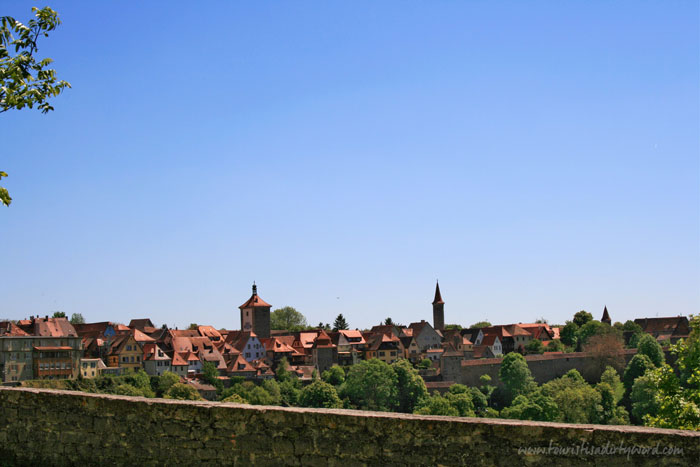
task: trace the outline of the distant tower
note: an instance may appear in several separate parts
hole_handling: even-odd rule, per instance
[[[253,282],[252,290],[252,294],[249,300],[239,307],[241,315],[241,331],[252,331],[256,334],[258,338],[270,338],[270,313],[271,305],[260,298],[257,293],[257,286]]]
[[[433,309],[433,323],[434,329],[442,331],[444,328],[444,302],[441,296],[439,287],[439,283],[436,283],[435,296],[433,303],[432,301]]]
[[[608,312],[607,307],[605,305],[603,315],[601,319],[602,324],[603,323],[607,323],[608,325],[612,325],[611,319]]]

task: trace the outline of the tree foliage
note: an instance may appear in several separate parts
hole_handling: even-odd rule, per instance
[[[82,314],[78,313],[73,313],[71,316],[70,320],[71,324],[84,324],[85,320]]]
[[[65,312],[61,311],[55,311],[52,316],[54,318],[65,318],[67,317]]]
[[[342,384],[345,380],[345,371],[341,367],[337,365],[333,365],[327,370],[322,373],[322,380],[329,384],[334,386],[338,386]]]
[[[290,306],[286,306],[275,310],[270,314],[270,328],[276,330],[288,330],[293,331],[299,328],[306,328],[307,322],[303,314],[299,312],[294,308]]]
[[[299,398],[299,405],[303,407],[330,408],[342,408],[342,403],[334,386],[321,380],[317,380],[302,389]]]
[[[428,392],[423,379],[407,360],[400,359],[391,365],[391,366],[396,375],[397,380],[397,411],[407,413],[412,413],[422,400],[428,396]]]
[[[364,410],[391,411],[397,406],[398,397],[396,373],[388,364],[377,359],[371,359],[356,364],[351,367],[341,388],[341,395],[348,398],[350,402],[356,407]]]
[[[58,95],[71,84],[57,78],[55,70],[47,67],[53,62],[51,58],[38,59],[34,56],[38,51],[38,41],[40,37],[48,37],[48,32],[54,30],[61,22],[57,13],[49,7],[40,9],[33,6],[34,17],[26,25],[9,16],[0,17],[0,113],[13,109],[33,108],[35,104],[44,114],[54,109],[47,100]],[[8,207],[12,200],[7,189],[0,187],[0,203]],[[7,177],[7,173],[0,171],[0,179]]]
[[[483,320],[485,321],[480,321],[475,323],[470,326],[470,329],[479,328],[489,327],[493,325],[488,321]]]
[[[333,324],[333,326],[332,330],[335,331],[343,330],[347,330],[349,326],[347,322],[342,313],[341,312],[336,318]]]
[[[577,325],[579,328],[583,326],[587,323],[593,320],[593,317],[591,313],[584,311],[586,310],[581,310],[574,315],[573,319],[573,323]]]
[[[169,390],[165,393],[164,398],[168,399],[191,400],[203,400],[198,391],[192,386],[187,384],[180,383],[176,383],[171,386]]]
[[[645,333],[639,339],[637,343],[637,351],[639,354],[646,355],[656,367],[660,367],[665,361],[664,353],[662,348],[654,337]]]
[[[513,399],[519,395],[523,395],[533,391],[536,385],[524,357],[520,354],[516,352],[510,352],[503,358],[499,372],[499,378],[508,393],[509,398]]]

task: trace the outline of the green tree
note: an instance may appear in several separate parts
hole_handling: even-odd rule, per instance
[[[441,396],[436,391],[434,395],[426,398],[424,404],[413,413],[424,415],[459,416],[459,412],[450,402],[447,398]]]
[[[172,385],[169,390],[165,393],[164,398],[168,399],[189,400],[203,400],[199,393],[193,386],[186,384],[181,383],[177,383]]]
[[[636,379],[645,374],[648,370],[652,370],[655,366],[648,356],[641,354],[636,354],[631,359],[624,371],[623,378],[623,382],[626,390],[630,391]]]
[[[52,316],[54,318],[66,318],[66,313],[62,311],[55,311]]]
[[[459,416],[467,417],[471,417],[475,416],[475,405],[472,397],[472,393],[467,386],[459,384],[454,384],[449,388],[445,397],[455,409],[457,409]]]
[[[612,367],[608,366],[604,371],[601,376],[601,384],[606,384],[610,387],[613,392],[615,404],[618,404],[622,399],[624,395],[625,391],[624,386],[616,369]]]
[[[394,323],[391,317],[387,317],[384,321],[384,325],[388,326],[391,325],[392,325],[393,327]]]
[[[292,373],[288,369],[289,366],[286,357],[283,357],[279,362],[276,371],[276,377],[277,381],[281,383],[287,381],[291,380],[293,377]]]
[[[503,409],[500,415],[505,418],[525,420],[554,421],[559,418],[559,411],[557,405],[551,397],[544,395],[540,389],[538,389],[526,395],[518,395],[513,401],[512,405]]]
[[[446,330],[459,330],[463,329],[461,325],[457,324],[448,324],[443,328]]]
[[[470,329],[479,328],[490,327],[493,325],[488,321],[487,321],[483,320],[485,321],[480,321],[471,325],[470,328]]]
[[[622,329],[623,333],[627,333],[631,334],[628,340],[628,348],[636,348],[638,342],[644,333],[640,325],[631,320],[627,320],[623,325]]]
[[[83,324],[85,323],[85,319],[83,318],[82,314],[78,313],[73,313],[71,316],[70,320],[71,324]]]
[[[215,387],[218,395],[223,391],[223,382],[219,378],[219,372],[215,364],[211,362],[204,362],[202,366],[202,379],[207,383]]]
[[[330,408],[342,408],[342,403],[335,388],[330,384],[320,380],[318,380],[302,389],[299,398],[299,405],[303,407]]]
[[[180,377],[176,374],[170,371],[166,371],[158,378],[157,393],[160,396],[164,395],[173,385],[180,382]]]
[[[336,318],[333,324],[333,331],[346,330],[347,330],[349,326],[342,313],[336,317]]]
[[[239,395],[234,393],[221,400],[221,402],[247,404],[247,403],[248,402]]]
[[[578,336],[579,326],[572,321],[567,321],[565,325],[562,329],[560,335],[561,342],[565,345],[572,348],[576,348],[578,341]]]
[[[280,383],[281,403],[285,406],[297,406],[299,399],[301,391],[300,386],[300,381],[297,379],[289,379],[291,380],[286,380]]]
[[[573,321],[579,328],[583,326],[587,323],[593,320],[593,317],[591,313],[584,311],[586,310],[581,310],[574,315]]]
[[[123,383],[116,386],[113,391],[113,394],[129,396],[136,397],[143,397],[143,393],[139,389],[129,384]]]
[[[563,376],[542,385],[541,389],[543,394],[552,398],[559,409],[560,414],[558,421],[573,423],[597,423],[601,409],[601,394],[589,385],[588,385],[577,370],[571,370]]]
[[[345,380],[345,372],[341,367],[337,365],[333,365],[327,370],[322,373],[322,380],[334,386],[338,386],[342,384]]]
[[[526,345],[525,350],[526,350],[528,354],[542,354],[545,350],[543,345],[542,342],[538,339],[533,339]]]
[[[563,352],[565,349],[564,345],[561,340],[557,339],[550,341],[547,345],[544,350],[546,352]]]
[[[55,30],[61,22],[56,12],[48,7],[40,9],[33,6],[34,17],[26,25],[8,16],[0,17],[0,113],[13,109],[33,108],[35,104],[44,114],[54,109],[47,100],[58,95],[67,87],[71,87],[68,82],[57,79],[55,70],[48,68],[52,61],[49,57],[39,60],[34,56],[38,51],[38,41],[40,37],[48,37],[48,32]],[[7,189],[0,187],[0,202],[8,207],[12,200]],[[0,179],[7,177],[7,173],[0,171]]]
[[[624,407],[618,406],[616,400],[616,395],[614,390],[608,383],[602,382],[595,386],[601,397],[601,408],[599,416],[598,423],[614,425],[624,425],[629,424],[629,417],[627,412]]]
[[[638,354],[646,355],[656,367],[660,367],[665,361],[664,353],[663,350],[655,338],[649,334],[645,334],[640,337],[637,344],[637,348]]]
[[[281,389],[279,384],[273,379],[264,380],[261,384],[261,387],[269,394],[272,399],[272,403],[267,405],[279,405],[281,402]]]
[[[423,379],[406,359],[400,359],[391,366],[397,377],[397,395],[398,403],[396,411],[406,413],[412,413],[422,400],[428,396],[428,392]]]
[[[432,362],[430,359],[424,358],[417,364],[417,367],[420,369],[427,369],[431,367],[432,366]]]
[[[519,395],[527,394],[535,389],[536,385],[524,357],[520,354],[516,352],[510,352],[503,358],[499,372],[499,378],[506,390],[510,399],[513,399]]]
[[[197,323],[190,323],[188,327],[188,330],[197,330],[199,326]]]
[[[303,314],[299,312],[294,308],[290,306],[286,306],[275,310],[270,314],[270,328],[276,330],[293,330],[296,328],[301,327],[305,328],[307,325],[307,321]]]
[[[353,405],[363,410],[390,411],[396,407],[398,402],[397,377],[393,369],[387,364],[377,359],[372,359],[353,365],[350,369],[340,391],[342,397],[347,397]]]

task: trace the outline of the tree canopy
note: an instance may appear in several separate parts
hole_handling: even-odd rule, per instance
[[[294,308],[290,306],[286,306],[275,310],[270,314],[270,328],[276,330],[288,330],[292,331],[298,328],[305,328],[307,325],[307,321],[303,314],[299,312]]]
[[[347,330],[349,326],[347,322],[342,313],[336,317],[336,318],[333,324],[333,331],[346,330]]]

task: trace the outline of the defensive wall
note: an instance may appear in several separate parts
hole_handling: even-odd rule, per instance
[[[489,419],[426,416],[341,410],[288,408],[142,398],[29,388],[0,388],[0,465],[7,465],[269,465],[461,465],[696,465],[700,459],[700,432],[633,427],[581,425]]]
[[[541,384],[562,376],[572,369],[578,370],[584,379],[590,383],[595,383],[599,382],[601,374],[605,367],[605,362],[598,357],[582,352],[573,353],[547,353],[539,355],[527,355],[525,358],[533,377],[537,383]],[[498,375],[503,358],[467,360],[455,359],[451,361],[444,358],[441,363],[443,380],[450,381],[476,387],[482,385],[479,378],[484,374],[488,374],[492,380],[491,384],[499,384]],[[620,357],[617,370],[622,370],[637,351],[634,349],[627,349]]]

